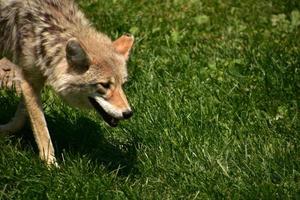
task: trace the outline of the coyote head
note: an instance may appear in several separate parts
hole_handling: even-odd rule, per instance
[[[122,88],[123,84],[127,81],[127,71],[126,62],[128,59],[130,50],[134,41],[133,37],[125,35],[113,42],[102,34],[101,37],[95,38],[88,40],[80,40],[74,37],[68,40],[65,50],[65,70],[60,77],[58,83],[56,83],[56,90],[67,102],[78,107],[94,108],[103,118],[109,125],[113,127],[117,126],[119,120],[123,119],[127,119],[131,117],[133,113]]]

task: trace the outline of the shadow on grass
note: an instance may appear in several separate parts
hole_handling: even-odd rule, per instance
[[[78,117],[74,120],[68,119],[67,114],[60,114],[55,112],[51,112],[51,116],[46,116],[47,123],[56,152],[56,156],[59,161],[62,161],[64,154],[73,155],[78,155],[87,158],[92,161],[93,164],[102,165],[109,171],[117,171],[119,175],[137,174],[136,162],[137,158],[136,153],[136,146],[134,141],[124,143],[117,141],[109,141],[103,136],[103,132],[100,125],[88,118],[83,116]],[[22,148],[26,149],[27,148],[33,147],[38,156],[37,148],[29,123],[26,123],[25,127],[18,133],[16,135],[12,140],[17,140],[22,138]],[[13,115],[17,105],[17,101],[9,101],[10,97],[6,98],[1,97],[0,100],[1,105],[6,105],[0,111],[0,124],[6,123]]]
[[[137,173],[136,162],[137,157],[136,152],[136,146],[134,141],[125,144],[118,141],[108,141],[102,134],[101,126],[90,119],[82,116],[71,122],[60,114],[56,114],[52,117],[46,116],[49,128],[52,132],[52,136],[58,159],[61,158],[62,153],[67,152],[73,154],[78,154],[82,156],[87,156],[90,160],[96,164],[100,164],[106,167],[110,171],[118,170],[118,175],[127,175],[131,173]]]

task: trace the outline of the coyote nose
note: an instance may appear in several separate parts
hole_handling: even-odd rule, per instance
[[[134,113],[130,110],[126,111],[122,113],[123,115],[124,120],[125,119],[129,119],[133,114]]]

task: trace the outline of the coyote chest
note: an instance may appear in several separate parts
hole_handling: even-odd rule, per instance
[[[41,106],[40,95],[41,90],[45,84],[49,85],[66,101],[74,106],[95,109],[109,125],[116,126],[119,120],[131,117],[132,112],[122,87],[127,80],[127,70],[126,63],[134,40],[132,36],[125,35],[113,41],[107,36],[94,29],[72,0],[46,0],[42,1],[36,0],[0,0],[0,57],[5,55],[9,57],[12,62],[18,66],[22,78],[21,87],[23,97],[15,116],[9,123],[0,127],[0,132],[14,132],[22,127],[28,115],[31,122],[35,138],[39,148],[41,158],[49,164],[55,163],[54,152]]]

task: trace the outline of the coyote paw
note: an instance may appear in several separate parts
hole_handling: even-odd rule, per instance
[[[7,128],[7,126],[5,125],[0,125],[0,133],[1,135],[5,134],[9,134],[10,132]]]
[[[48,169],[49,168],[58,168],[59,170],[60,167],[57,162],[58,161],[53,161],[49,163],[47,162]]]
[[[48,160],[45,160],[48,168],[50,169],[54,167],[55,168],[60,168],[56,160],[55,156],[50,156],[46,159]]]
[[[17,127],[11,126],[13,125],[9,123],[8,124],[2,125],[0,125],[0,135],[10,135],[15,133],[20,129]]]

